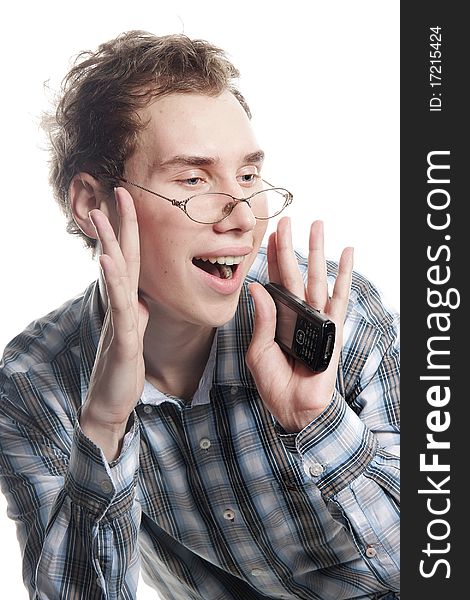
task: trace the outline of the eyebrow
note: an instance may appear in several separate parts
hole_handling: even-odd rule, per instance
[[[211,166],[217,163],[218,159],[211,157],[192,155],[177,155],[154,166],[161,168],[166,168],[176,166]],[[247,163],[255,163],[259,164],[263,162],[265,155],[261,149],[245,155],[242,162]]]

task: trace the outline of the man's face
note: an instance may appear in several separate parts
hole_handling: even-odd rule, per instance
[[[247,203],[239,203],[229,216],[219,223],[210,225],[193,222],[181,210],[165,200],[130,185],[129,189],[134,199],[139,223],[141,254],[140,289],[154,314],[165,319],[212,327],[220,325],[231,319],[236,308],[242,283],[256,255],[266,230],[266,222],[256,221]],[[235,97],[227,91],[216,97],[194,94],[175,94],[158,99],[141,115],[151,121],[141,134],[137,149],[126,165],[125,177],[169,198],[184,199],[194,194],[205,192],[225,192],[238,198],[250,195],[260,172],[263,154],[256,141],[247,115]]]

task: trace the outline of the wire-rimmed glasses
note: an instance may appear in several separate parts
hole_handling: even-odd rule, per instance
[[[278,216],[293,200],[293,195],[287,189],[273,186],[265,180],[261,180],[266,187],[253,193],[245,198],[237,198],[227,193],[201,193],[195,194],[183,200],[171,199],[141,185],[123,178],[118,179],[123,182],[166,200],[182,210],[192,221],[203,224],[214,224],[222,221],[229,216],[237,205],[243,202],[248,204],[257,220],[265,220]]]

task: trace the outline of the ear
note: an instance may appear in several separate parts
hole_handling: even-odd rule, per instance
[[[89,217],[89,211],[97,208],[103,210],[113,224],[114,221],[113,216],[114,206],[110,206],[109,195],[104,191],[100,182],[88,173],[80,172],[75,175],[72,180],[69,189],[70,203],[75,222],[84,234],[93,239],[97,239],[96,231]]]

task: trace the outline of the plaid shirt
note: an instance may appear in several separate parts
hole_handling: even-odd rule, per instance
[[[16,521],[19,541],[24,555],[24,579],[32,599],[134,599],[140,570],[164,599],[183,600],[339,599],[393,597],[399,585],[399,437],[397,316],[383,306],[376,288],[355,272],[344,334],[344,346],[333,399],[322,414],[297,435],[283,432],[263,405],[244,360],[252,332],[253,310],[246,283],[267,280],[266,252],[261,250],[242,290],[238,309],[232,321],[217,330],[214,346],[197,393],[190,404],[162,394],[147,384],[137,407],[119,459],[108,464],[100,450],[81,432],[76,416],[85,396],[103,321],[96,282],[86,292],[30,326],[7,346],[0,369],[0,478],[10,517]],[[336,265],[328,262],[329,284],[333,283]],[[298,253],[298,260],[304,273],[307,261]]]

